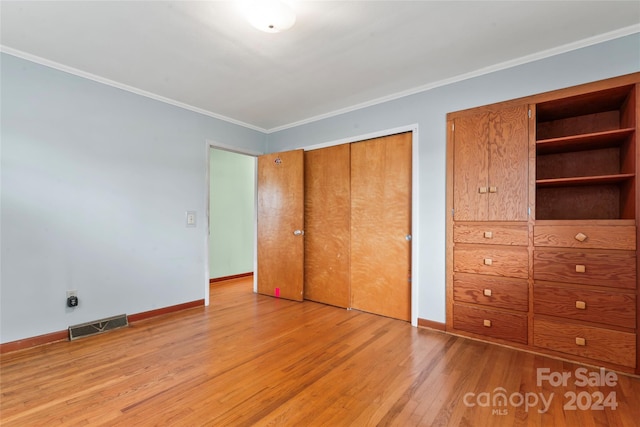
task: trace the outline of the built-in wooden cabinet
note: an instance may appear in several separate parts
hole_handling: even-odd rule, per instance
[[[447,183],[447,203],[450,214],[447,223],[447,332],[458,334],[626,372],[640,373],[638,337],[638,226],[640,196],[635,182],[639,164],[637,145],[640,110],[640,73],[473,109],[448,114]]]

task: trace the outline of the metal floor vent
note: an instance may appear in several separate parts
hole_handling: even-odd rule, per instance
[[[83,337],[99,334],[111,330],[117,329],[128,326],[127,316],[124,314],[102,319],[97,321],[89,322],[72,326],[69,326],[69,339],[72,340]]]

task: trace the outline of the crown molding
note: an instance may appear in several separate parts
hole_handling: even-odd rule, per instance
[[[630,26],[532,54],[486,67],[473,71],[382,97],[284,125],[268,129],[263,128],[231,118],[137,88],[127,85],[90,73],[0,44],[0,52],[21,58],[42,65],[139,95],[220,120],[266,134],[270,134],[337,116],[343,114],[380,104],[465,80],[540,60],[557,55],[640,32],[640,24]]]
[[[361,109],[369,107],[419,93],[465,80],[514,67],[593,45],[637,33],[640,33],[640,24],[639,24],[595,36],[518,58],[482,68],[474,71],[438,81],[400,92],[348,107],[312,117],[288,124],[269,129],[265,132],[269,134],[322,120]]]
[[[266,133],[266,129],[237,120],[172,99],[109,79],[90,73],[53,61],[12,48],[0,44],[0,52],[8,54],[17,57],[51,68],[97,82],[152,99],[184,109],[240,126],[261,132]]]

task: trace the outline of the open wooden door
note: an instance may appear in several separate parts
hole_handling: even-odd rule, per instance
[[[258,173],[257,194],[258,198],[257,219],[257,291],[261,294],[299,301],[303,300],[304,268],[304,234],[303,230],[304,218],[304,164],[303,149],[285,152],[268,154],[258,157]]]

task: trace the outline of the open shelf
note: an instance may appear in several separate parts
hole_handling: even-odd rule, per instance
[[[627,85],[543,102],[536,105],[536,219],[544,220],[611,219],[635,219],[636,201],[635,195],[636,157],[636,94],[635,85]]]
[[[567,136],[563,137],[540,140],[536,142],[536,151],[538,155],[598,149],[614,147],[618,147],[627,141],[631,135],[635,132],[635,128],[625,128],[607,131]]]
[[[538,188],[546,188],[551,187],[593,185],[611,184],[620,183],[634,178],[636,174],[617,174],[613,175],[591,176],[565,178],[545,179],[537,180],[536,184]]]
[[[599,91],[587,93],[540,103],[536,105],[537,122],[548,122],[599,113],[606,111],[617,111],[621,110],[628,100],[629,94],[634,90],[634,85],[627,85],[607,89]]]

